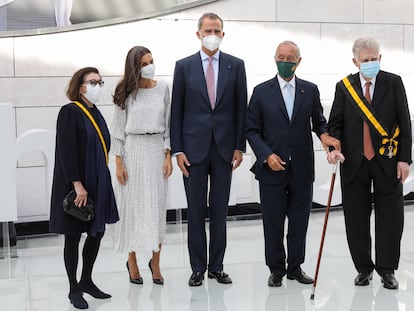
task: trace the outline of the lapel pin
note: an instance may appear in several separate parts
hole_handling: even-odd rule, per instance
[[[302,93],[306,92],[302,89],[300,91],[300,93],[304,94]]]

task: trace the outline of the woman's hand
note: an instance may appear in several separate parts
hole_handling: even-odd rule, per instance
[[[118,182],[122,185],[126,185],[126,183],[128,179],[128,174],[126,169],[122,161],[122,159],[120,156],[116,156],[116,175]]]
[[[79,181],[75,181],[73,182],[74,190],[77,195],[74,201],[74,202],[77,207],[86,206],[87,203],[88,193],[81,182]]]
[[[172,163],[170,150],[168,150],[166,154],[166,155],[163,166],[163,170],[164,178],[166,179],[171,176],[173,168],[172,167]]]

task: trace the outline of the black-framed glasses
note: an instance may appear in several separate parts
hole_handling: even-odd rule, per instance
[[[84,81],[83,84],[89,84],[93,86],[99,85],[101,88],[104,84],[104,81],[102,80],[98,80],[92,79],[94,80]]]

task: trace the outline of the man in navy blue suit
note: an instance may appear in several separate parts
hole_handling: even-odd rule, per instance
[[[226,220],[232,173],[242,162],[242,154],[245,150],[245,137],[244,133],[247,98],[246,78],[244,62],[240,59],[219,51],[219,45],[224,35],[222,18],[213,13],[206,13],[199,19],[197,35],[202,44],[201,51],[178,61],[175,68],[172,93],[170,138],[172,152],[183,175],[188,207],[188,247],[192,272],[188,286],[201,286],[204,279],[204,274],[208,269],[208,277],[216,279],[219,283],[226,284],[232,283],[231,279],[223,270],[223,261],[226,245]],[[209,248],[207,256],[207,242],[204,218],[208,204],[209,208],[210,225]]]
[[[287,278],[306,284],[313,284],[313,279],[304,273],[301,268],[305,255],[305,244],[309,215],[312,203],[312,195],[314,176],[314,156],[312,136],[313,130],[321,140],[324,147],[332,146],[336,149],[340,149],[339,141],[327,135],[327,124],[324,115],[317,86],[310,82],[295,77],[295,71],[301,60],[300,51],[297,45],[290,41],[283,41],[277,48],[275,58],[278,71],[277,76],[256,86],[251,97],[247,112],[247,119],[246,136],[256,156],[257,160],[252,169],[259,183],[264,230],[266,264],[269,268],[271,273],[268,280],[268,287],[281,286],[283,277],[287,274]],[[287,240],[287,256],[284,245],[284,226],[286,217],[288,219]]]

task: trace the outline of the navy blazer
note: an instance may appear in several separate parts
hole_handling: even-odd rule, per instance
[[[381,145],[381,140],[378,134],[374,130],[370,129],[373,146],[379,163],[386,174],[391,178],[396,178],[396,169],[397,161],[401,161],[411,163],[412,137],[410,115],[404,86],[400,76],[388,72],[380,71],[376,78],[374,92],[371,104],[375,110],[384,127],[392,131],[395,125],[399,125],[400,131],[398,139],[398,151],[397,156],[390,159],[379,154],[379,149]],[[341,175],[346,184],[352,180],[356,174],[364,157],[363,152],[363,121],[356,109],[338,82],[336,86],[335,95],[330,115],[328,127],[330,135],[335,137],[341,141],[342,152],[345,156],[345,160],[341,166]],[[359,73],[349,76],[349,81],[361,97],[363,96]]]
[[[327,126],[323,111],[317,86],[310,82],[295,77],[296,81],[294,106],[291,122],[289,119],[277,77],[255,86],[247,111],[246,137],[256,156],[257,160],[252,170],[260,182],[275,184],[283,183],[287,171],[274,171],[270,169],[266,162],[268,156],[274,153],[287,163],[288,169],[292,169],[293,177],[297,183],[312,183],[314,179],[314,156],[312,134],[312,130],[319,136],[327,131]]]
[[[247,102],[246,73],[243,60],[220,51],[219,58],[219,69],[217,85],[217,92],[215,110],[211,109],[201,58],[200,51],[190,56],[176,62],[173,82],[171,110],[171,124],[170,139],[172,153],[184,152],[191,163],[199,163],[207,156],[213,137],[217,145],[218,151],[225,161],[231,162],[234,150],[245,151],[245,138],[244,131]]]

